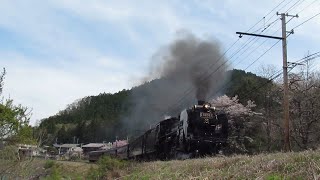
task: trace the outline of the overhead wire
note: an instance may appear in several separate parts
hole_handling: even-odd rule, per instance
[[[285,5],[278,9],[278,11],[282,10],[284,8],[289,4],[293,1],[291,1],[289,0]],[[266,22],[267,23],[275,16],[278,14],[274,13]],[[282,3],[285,1],[281,2]]]
[[[187,92],[180,98],[178,102],[173,105],[172,107],[179,108],[175,106],[178,105],[182,103],[185,97],[186,96],[192,92],[194,90],[190,89],[189,91],[185,91]],[[210,76],[224,65],[224,64],[220,65],[216,70],[216,71],[213,72],[208,75]],[[243,47],[238,50],[235,54],[236,54],[241,50],[247,45],[249,45],[247,44],[246,43]],[[169,110],[172,108],[170,107],[168,111],[166,111],[167,113],[171,111],[173,110]],[[265,27],[264,31],[266,29]],[[253,41],[255,39],[254,37]],[[250,43],[252,41],[248,42]],[[242,55],[244,53],[243,51]],[[250,52],[249,56],[251,54]],[[245,50],[246,51],[248,48]]]
[[[297,25],[293,28],[291,29],[295,29],[299,27],[312,19],[320,15],[320,12],[316,14],[306,20],[301,23]]]
[[[257,87],[256,87],[249,92],[245,94],[244,94],[242,98],[245,99],[249,97],[252,93],[260,89],[270,83],[275,79],[279,77],[279,76],[283,74],[282,69],[280,69],[269,77],[267,82]],[[294,68],[301,63],[303,63],[309,60],[314,59],[320,57],[320,51],[315,53],[314,53],[303,58],[294,62],[297,64],[293,64],[293,66],[287,68],[291,69],[287,72],[289,73]],[[256,97],[252,98],[255,99],[255,98]]]
[[[302,63],[304,63],[307,61],[311,61],[309,60],[315,59],[320,57],[320,51],[315,53],[314,53],[303,58],[294,62],[291,67],[287,67],[291,69],[287,72],[289,73],[293,68]],[[251,95],[251,93],[258,90],[263,87],[267,84],[271,82],[275,79],[279,77],[279,76],[283,74],[283,73],[276,74],[282,70],[280,70],[271,76],[271,77],[275,75],[277,75],[276,76],[270,79],[269,77],[267,82],[256,88],[255,88],[248,93],[243,96],[243,98],[247,98],[247,96]],[[300,26],[314,18],[319,15],[320,15],[320,13],[318,13],[314,15],[301,23],[293,28],[294,29]],[[309,7],[315,2],[318,0],[316,0],[312,2],[307,6],[300,11],[298,12],[300,13]],[[292,6],[288,9],[292,9],[293,6]],[[287,22],[287,23],[291,21],[292,18]],[[298,0],[295,4],[296,6],[297,4]],[[290,33],[287,37],[291,35]],[[300,3],[301,4],[303,1]],[[277,42],[278,43],[280,40]],[[252,65],[254,62],[251,64]]]
[[[249,29],[248,31],[255,27],[260,21],[261,23],[261,20],[266,19],[264,18],[268,15],[278,7],[284,2],[287,0],[284,0],[280,3],[274,8],[264,17],[259,21],[250,28]],[[175,103],[172,107],[174,107],[182,101],[186,95],[190,94],[190,91],[191,93],[193,88],[192,88],[188,90],[187,90],[182,97],[182,98],[179,99],[177,103]],[[266,26],[263,31],[270,27],[273,24],[280,19],[277,18],[277,19],[273,21],[273,22],[269,24],[271,25]],[[233,53],[236,54],[242,50],[242,49],[248,45],[248,43],[245,43],[244,47],[243,45],[236,53]],[[222,65],[220,65],[217,69],[217,70],[209,74],[211,75],[207,76],[209,77],[219,69]],[[166,112],[170,112],[171,107],[170,107],[169,107]],[[279,9],[281,9],[287,6],[289,3],[286,4],[286,5],[281,8]],[[253,41],[254,40],[256,39],[254,37],[249,43]],[[226,52],[223,55],[223,57],[226,53]],[[261,57],[263,56],[259,57],[259,60]],[[269,21],[271,19],[270,17]],[[246,41],[248,42],[250,40]],[[229,47],[228,51],[230,49]],[[245,52],[247,50],[246,48]],[[233,57],[235,55],[231,56]],[[268,50],[269,51],[271,48]],[[293,7],[292,5],[291,7]]]
[[[242,50],[248,45],[256,39],[258,37],[255,37],[250,40],[250,37],[246,42],[246,43],[235,52],[230,56],[232,57],[229,57],[230,60],[237,54]],[[185,96],[191,93],[192,91],[192,89],[187,89],[189,90],[185,91],[184,95],[178,100],[178,102],[171,106],[173,106],[174,107],[181,102],[184,98],[184,96]],[[275,22],[279,20],[278,17],[276,20],[272,22],[266,27],[261,31],[261,33],[268,29],[268,28],[273,26]],[[237,59],[253,45],[254,43],[252,44],[243,51],[234,61]],[[214,72],[210,73],[210,75],[208,76],[210,76],[223,66],[227,61],[221,65],[217,68],[216,69]],[[247,57],[251,54],[252,54],[252,52],[246,56]],[[205,74],[209,71],[206,72],[202,74]],[[208,78],[206,77],[204,78],[202,79],[204,79]],[[228,51],[230,49],[229,47]],[[215,62],[214,66],[216,64]],[[209,68],[208,68],[209,70],[211,69]],[[224,55],[226,54],[225,52]]]
[[[256,59],[248,66],[243,70],[247,70],[250,67],[255,63],[269,51],[277,44],[281,41],[279,40],[276,42],[262,54]],[[225,88],[233,81],[234,81],[235,78],[233,78],[226,83],[226,84],[216,91],[215,92],[214,94],[220,92],[218,91],[222,91]],[[245,57],[247,58],[252,52],[253,52],[258,48],[264,44],[268,39],[265,40],[257,47],[251,51],[251,53],[247,54],[249,55]],[[278,30],[273,33],[274,34],[280,30],[281,28],[278,29]]]
[[[289,7],[287,11],[284,12],[287,13],[291,10],[297,6],[298,6],[298,3],[302,0],[298,0],[290,7]],[[303,2],[305,0],[301,1]]]
[[[268,51],[278,43],[281,41],[279,39],[276,43],[271,46],[271,48],[270,48],[264,53],[251,63],[245,70],[247,69],[260,59],[265,53],[267,53],[267,51]],[[302,25],[312,19],[320,14],[320,13],[317,14],[311,17],[305,21],[295,27],[296,28]],[[299,1],[296,2],[296,3],[289,8],[286,12],[289,12],[287,11],[291,9],[295,6],[296,6]],[[232,81],[232,80],[228,82],[227,85]],[[291,34],[291,33],[287,36],[288,38]],[[281,29],[276,30],[278,31]],[[266,42],[265,40],[264,42]],[[224,86],[223,88],[225,88]],[[220,89],[221,91],[221,88]]]
[[[287,0],[284,0],[282,1],[276,6],[272,9],[262,18],[250,28],[245,32],[248,32],[263,20],[265,20],[265,17],[269,15],[277,8],[283,3]]]
[[[259,86],[254,88],[246,94],[245,94],[240,98],[244,99],[248,98],[250,96],[255,92],[256,92],[267,85],[268,84],[272,82],[277,78],[281,76],[283,74],[282,70],[279,70],[268,78],[267,78],[268,80],[266,82]],[[255,96],[251,99],[255,99],[257,97]]]
[[[295,14],[299,15],[299,14],[307,9],[313,4],[319,0],[315,0],[313,1],[309,4],[303,8],[297,13]],[[286,23],[287,24],[295,17],[291,17]]]
[[[240,59],[238,58],[242,55],[250,48],[254,45],[256,41],[249,46],[239,55],[237,56],[239,57],[235,57],[237,58],[233,60],[233,63],[235,63],[237,59]],[[269,28],[270,26],[270,28],[274,26],[276,24],[273,24],[279,20],[280,19],[276,19],[276,21],[274,21],[271,23],[270,24],[268,27]],[[246,58],[254,52],[254,50],[252,51],[248,54],[247,55],[245,58]],[[266,30],[268,29],[266,28],[264,28],[260,33],[260,34]],[[241,60],[236,64],[235,65],[235,66],[239,64],[241,61]],[[264,42],[258,46],[259,48]],[[255,39],[257,39],[257,36],[255,36]],[[279,31],[278,29],[276,32]],[[274,32],[273,34],[275,34]]]
[[[216,71],[213,71],[206,76],[200,79],[200,81],[204,81],[205,80],[211,76],[218,70],[228,62],[229,61],[226,61],[223,63],[214,70]],[[272,48],[277,44],[275,44],[270,48],[257,59],[256,58],[255,62],[258,60],[264,55]],[[184,98],[184,96],[183,96],[178,103],[182,101]],[[190,90],[187,95],[191,93],[193,91],[191,90]],[[249,66],[245,69],[245,70],[250,67],[253,63]],[[258,46],[260,47],[263,43]],[[253,52],[252,50],[251,53],[249,55]]]
[[[261,58],[268,52],[276,45],[281,41],[279,40],[277,41],[263,53],[248,66],[243,70],[246,70],[259,60]],[[215,94],[223,90],[229,86],[231,82],[232,82],[236,79],[235,77],[230,80],[223,86],[213,93],[214,94]],[[214,95],[211,95],[213,96],[210,96],[211,99]]]
[[[308,8],[317,1],[319,0],[315,0],[313,1],[308,5],[298,12],[297,14],[299,14]]]
[[[265,39],[263,42],[251,51],[249,52],[251,53],[249,53],[236,64],[233,66],[237,66],[238,65],[251,55],[252,53],[256,51],[256,49],[260,48],[265,42],[267,42],[268,39]],[[278,29],[278,30],[273,33],[274,34],[278,32],[281,28]]]

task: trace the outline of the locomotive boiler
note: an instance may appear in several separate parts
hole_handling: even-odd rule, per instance
[[[208,103],[199,100],[198,104],[188,109],[182,111],[179,116],[168,118],[159,122],[155,127],[148,130],[142,135],[130,142],[128,145],[107,150],[93,151],[89,153],[89,161],[97,161],[101,156],[106,155],[114,156],[123,159],[139,159],[146,160],[159,159],[163,160],[170,159],[183,159],[197,156],[214,154],[218,153],[221,149],[226,144],[228,136],[228,120],[226,115],[223,111],[217,110]]]
[[[183,140],[184,151],[189,152],[195,154],[203,155],[208,154],[216,154],[226,144],[228,135],[228,120],[226,115],[223,111],[217,110],[208,103],[201,101],[191,109],[183,110],[180,115],[180,121],[182,122],[183,130],[181,139]]]

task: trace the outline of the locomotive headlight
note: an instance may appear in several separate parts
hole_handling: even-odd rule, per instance
[[[210,106],[209,104],[205,104],[204,107],[205,108],[207,109],[211,107]]]
[[[215,130],[216,132],[220,132],[221,128],[222,130],[222,126],[223,125],[219,124],[217,126],[216,124]]]

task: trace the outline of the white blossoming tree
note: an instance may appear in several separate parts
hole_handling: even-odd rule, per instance
[[[247,105],[245,106],[239,102],[238,96],[232,97],[228,97],[227,95],[223,95],[223,96],[218,97],[215,99],[214,99],[211,101],[212,105],[219,109],[223,110],[232,117],[246,116],[253,115],[253,111],[250,109],[256,106],[254,102],[249,100],[247,103]]]
[[[255,114],[257,114],[251,110],[256,106],[254,102],[249,100],[246,105],[241,104],[237,96],[233,97],[228,97],[227,95],[223,95],[214,99],[210,102],[213,106],[215,106],[217,110],[223,110],[228,115],[229,119],[229,129],[228,148],[226,148],[232,152],[246,152],[248,151],[246,147],[246,142],[252,142],[253,140],[251,137],[247,136],[246,130],[252,127],[252,125],[250,121],[250,117],[254,115]]]

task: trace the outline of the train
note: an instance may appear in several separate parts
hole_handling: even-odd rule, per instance
[[[106,150],[93,151],[89,153],[89,162],[96,162],[101,156],[106,155],[113,156],[122,159],[149,160],[158,160],[183,159],[220,153],[222,149],[226,146],[228,137],[228,119],[226,114],[223,110],[218,110],[209,103],[202,101],[198,101],[198,103],[190,108],[184,110],[176,117],[167,118],[161,121],[152,128],[148,130],[140,136],[124,146],[114,148]]]

